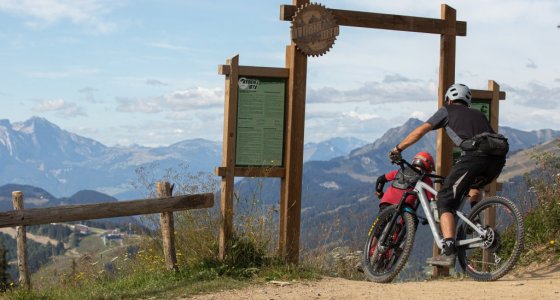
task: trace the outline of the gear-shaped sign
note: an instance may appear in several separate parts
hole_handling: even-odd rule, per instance
[[[322,5],[314,3],[310,3],[302,6],[298,9],[292,20],[291,33],[291,37],[297,48],[305,54],[309,56],[320,56],[326,53],[333,45],[339,33],[339,27],[332,13]]]

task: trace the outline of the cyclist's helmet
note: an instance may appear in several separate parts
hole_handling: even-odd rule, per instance
[[[424,170],[428,174],[432,172],[434,168],[434,160],[432,156],[427,152],[418,152],[414,157],[412,161],[412,165],[420,168]]]
[[[463,84],[454,84],[450,86],[445,95],[445,100],[448,101],[463,101],[466,105],[470,107],[471,105],[472,95],[470,90],[469,87]]]

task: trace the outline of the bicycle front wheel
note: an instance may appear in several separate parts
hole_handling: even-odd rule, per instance
[[[523,219],[520,211],[516,205],[508,199],[498,196],[494,196],[486,199],[474,206],[468,217],[469,220],[487,233],[483,236],[481,236],[467,224],[463,224],[458,231],[457,240],[462,240],[482,237],[482,241],[469,245],[459,247],[457,252],[460,265],[467,275],[478,281],[493,281],[499,279],[511,270],[518,260],[523,249],[524,243],[524,236]]]
[[[382,211],[375,220],[370,230],[364,249],[364,254],[362,264],[366,277],[373,282],[384,283],[391,282],[399,273],[405,265],[412,250],[416,226],[415,225],[414,217],[409,213],[403,212],[399,214],[394,224],[390,224],[390,221],[394,215],[398,213],[395,206],[391,206]],[[385,243],[378,243],[384,231],[386,231]]]

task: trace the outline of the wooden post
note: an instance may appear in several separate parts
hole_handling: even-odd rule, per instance
[[[490,124],[492,128],[495,132],[499,132],[499,126],[498,122],[499,118],[499,100],[500,88],[498,84],[492,80],[488,80],[488,90],[492,92],[492,98],[490,101]],[[494,229],[496,222],[496,210],[494,206],[484,213],[484,224],[490,226]],[[487,186],[487,191],[485,191],[485,196],[495,196],[497,191],[497,183],[496,179]],[[483,262],[490,262],[490,252],[487,250],[483,250]],[[482,267],[486,270],[486,265]]]
[[[177,262],[175,245],[174,222],[173,212],[164,212],[160,214],[160,222],[162,234],[163,250],[165,260],[166,268],[170,270],[178,271],[178,267]],[[159,198],[171,197],[172,193],[171,186],[169,182],[157,182],[157,194]]]
[[[456,21],[456,10],[447,5],[441,4],[441,17],[445,24],[445,33],[441,34],[440,43],[439,89],[438,90],[438,108],[442,107],[445,103],[445,93],[449,86],[455,82],[455,63],[457,22]],[[436,173],[444,176],[448,175],[451,169],[453,160],[452,155],[453,144],[447,135],[439,129],[437,141],[437,153],[436,158],[437,162],[436,169]],[[444,276],[449,275],[449,269],[444,267],[433,267],[432,276]],[[439,254],[439,250],[436,244],[433,245],[433,255]]]
[[[25,226],[16,226],[17,258],[19,274],[19,285],[27,289],[31,289],[31,285],[30,276],[28,268],[26,246],[26,230]],[[24,210],[23,197],[23,193],[19,191],[12,192],[14,210],[18,210],[19,211]]]
[[[230,69],[229,75],[226,75],[225,90],[224,122],[223,139],[223,148],[222,165],[225,169],[225,175],[221,180],[221,221],[219,235],[219,247],[218,260],[224,260],[227,253],[228,247],[233,231],[233,197],[236,147],[237,116],[238,90],[238,76],[239,56],[237,55],[227,61]]]
[[[288,97],[287,118],[286,122],[287,130],[287,134],[285,142],[285,160],[286,176],[281,179],[281,189],[280,212],[281,225],[280,232],[281,234],[279,243],[282,248],[280,251],[284,256],[287,262],[297,264],[299,261],[299,248],[301,213],[301,198],[303,161],[306,86],[307,64],[307,56],[296,49],[296,45],[293,43],[286,48],[286,66],[290,71],[290,75],[288,81]],[[309,0],[293,0],[292,3],[297,7],[309,3]]]

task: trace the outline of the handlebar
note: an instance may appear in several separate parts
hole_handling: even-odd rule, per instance
[[[437,183],[442,183],[445,179],[445,177],[440,175],[435,174],[427,173],[423,170],[418,169],[403,158],[399,159],[401,160],[396,161],[392,161],[393,164],[395,164],[399,165],[401,169],[405,169],[404,168],[405,165],[423,177],[435,178],[434,182]]]

